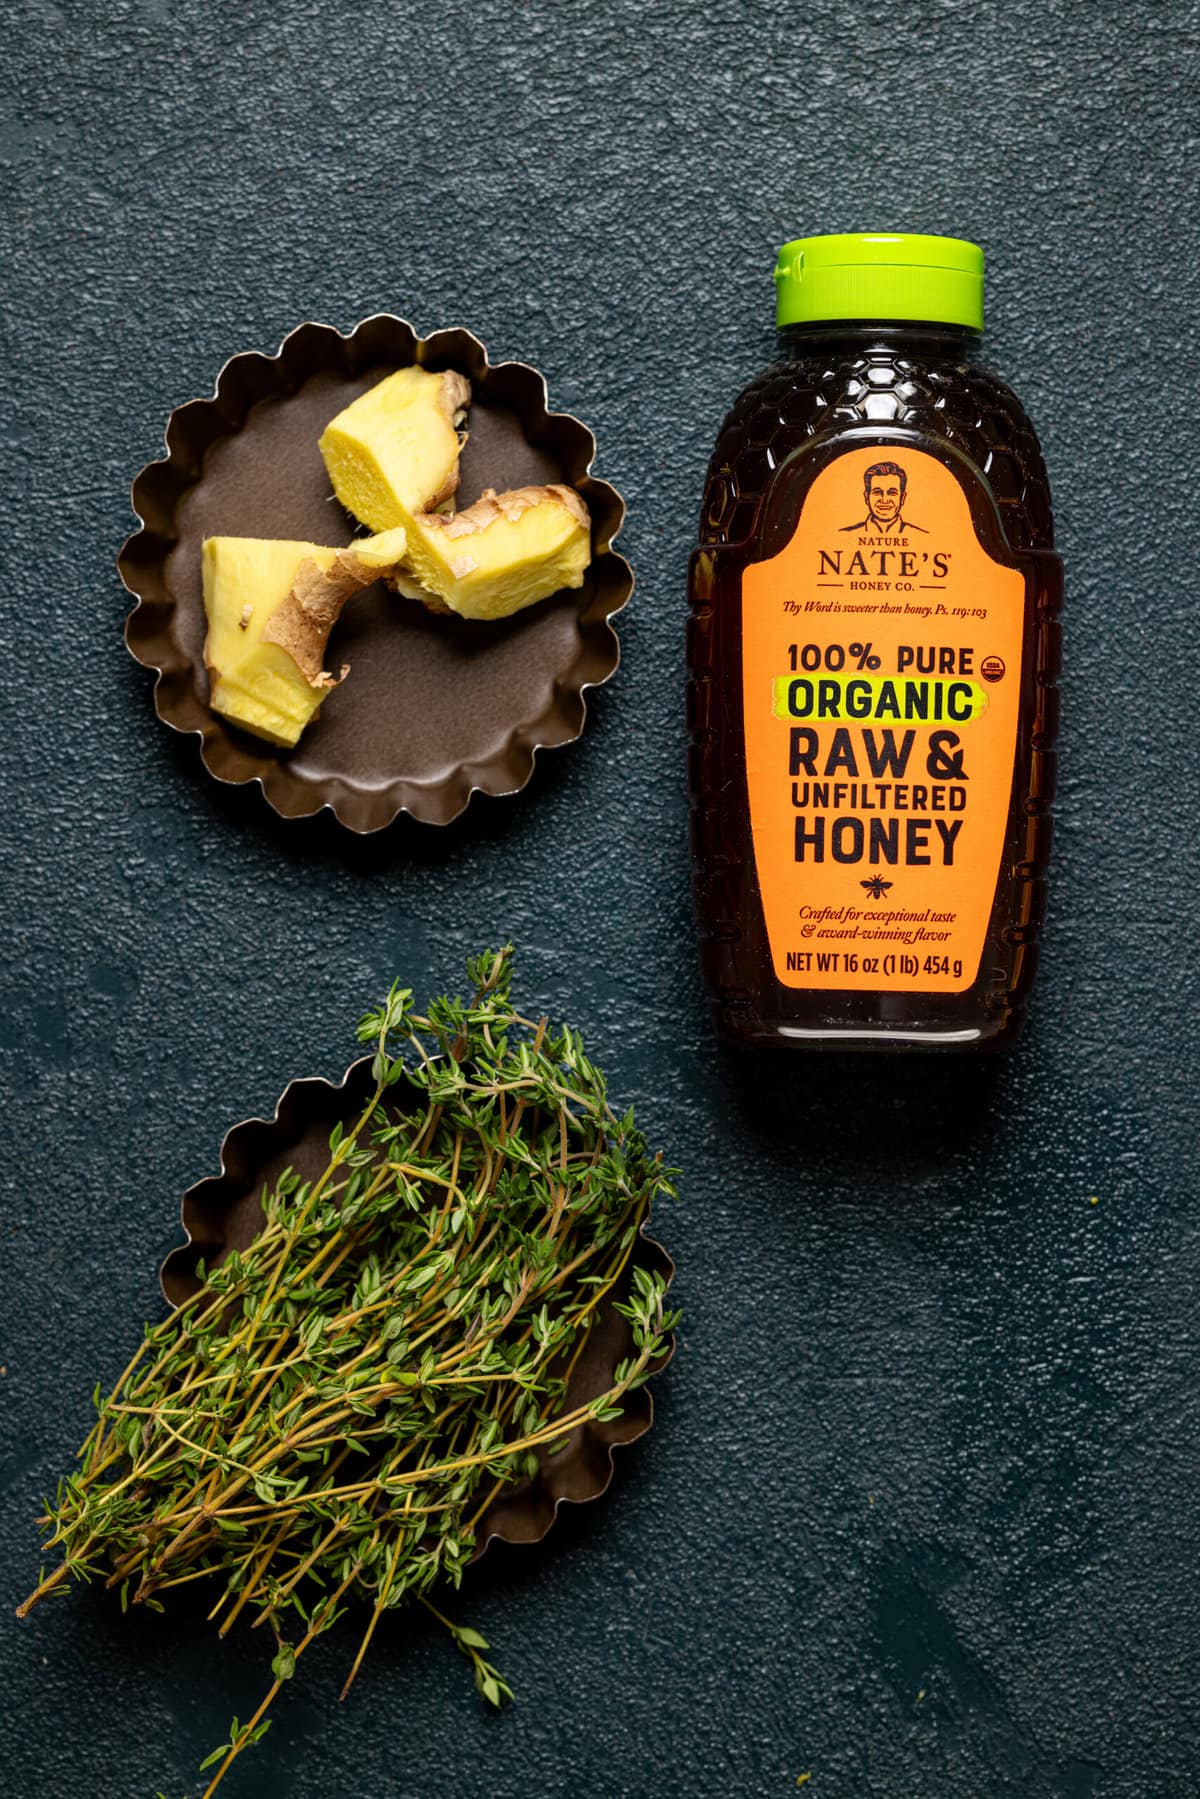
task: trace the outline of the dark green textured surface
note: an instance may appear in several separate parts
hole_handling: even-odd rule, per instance
[[[520,1702],[502,1721],[484,1715],[450,1646],[400,1617],[381,1630],[350,1703],[335,1704],[352,1634],[316,1650],[229,1799],[516,1799],[516,1795],[785,1795],[806,1770],[813,1799],[1184,1799],[1200,1789],[1195,1065],[1198,762],[1194,735],[1197,8],[1189,4],[682,5],[427,6],[38,0],[1,9],[11,56],[0,126],[4,258],[2,440],[5,1121],[0,1250],[0,1592],[18,1600],[36,1570],[35,1510],[82,1433],[91,1383],[123,1362],[189,1181],[212,1170],[225,1126],[271,1104],[291,1076],[345,1065],[353,1017],[397,972],[424,992],[457,979],[465,952],[512,935],[529,1003],[579,1021],[615,1088],[686,1170],[683,1207],[658,1223],[678,1262],[687,1319],[653,1434],[624,1458],[610,1498],[563,1521],[542,1550],[491,1554],[461,1608],[491,1638]],[[1017,387],[1044,435],[1068,575],[1063,782],[1044,969],[1024,1043],[1008,1063],[796,1061],[753,1070],[716,1052],[699,1002],[687,889],[682,752],[683,573],[704,467],[725,404],[772,353],[770,264],[784,236],[880,224],[977,236],[990,254],[990,360]],[[600,473],[625,492],[638,591],[621,627],[626,661],[578,745],[547,758],[519,800],[479,802],[447,833],[404,827],[359,844],[325,823],[283,827],[252,792],[222,792],[153,716],[149,678],[125,656],[113,555],[131,523],[123,495],[174,404],[206,390],[223,359],[315,316],[345,327],[377,308],[476,330],[493,351],[541,365],[553,399],[597,430]],[[0,1789],[18,1799],[198,1793],[196,1763],[264,1685],[257,1637],[217,1652],[200,1617],[127,1619],[93,1591],[0,1626]]]

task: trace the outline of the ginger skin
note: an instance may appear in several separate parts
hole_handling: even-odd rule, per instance
[[[345,664],[337,678],[322,669],[328,638],[347,601],[364,586],[370,585],[393,566],[405,549],[405,532],[399,528],[338,550],[330,568],[322,568],[313,557],[307,558],[299,565],[289,594],[273,613],[261,636],[264,643],[275,643],[289,655],[314,689],[338,686],[350,670]]]

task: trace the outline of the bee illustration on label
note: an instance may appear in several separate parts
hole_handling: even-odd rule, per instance
[[[877,875],[868,879],[863,880],[860,884],[872,899],[877,900],[882,899],[894,884]]]

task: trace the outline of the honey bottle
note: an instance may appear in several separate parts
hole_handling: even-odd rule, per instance
[[[1020,401],[975,358],[983,317],[983,252],[969,242],[934,236],[866,234],[802,238],[783,246],[775,273],[783,359],[747,386],[723,423],[704,487],[700,540],[690,565],[689,706],[692,842],[704,972],[722,1034],[742,1044],[784,1047],[990,1049],[1017,1034],[1034,972],[1043,913],[1054,769],[1062,581],[1041,447]]]

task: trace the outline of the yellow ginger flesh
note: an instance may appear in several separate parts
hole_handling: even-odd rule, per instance
[[[470,400],[470,383],[454,370],[432,373],[416,366],[398,370],[362,395],[332,420],[318,442],[337,499],[375,533],[410,525],[414,514],[432,511],[452,497],[457,488],[460,439],[456,424]]]
[[[202,554],[203,589],[208,628],[204,654],[210,677],[210,700],[213,710],[250,732],[282,747],[292,747],[319,710],[325,695],[348,671],[335,678],[322,669],[328,637],[348,597],[392,566],[405,550],[405,532],[396,530],[341,550],[300,541],[221,537],[206,539]]]
[[[572,487],[556,485],[527,487],[500,494],[490,489],[472,506],[452,515],[426,514],[414,518],[403,566],[424,591],[418,595],[434,610],[449,610],[469,619],[494,620],[511,615],[563,589],[580,587],[591,559],[590,518],[586,507]],[[402,591],[413,593],[411,583],[400,582]]]
[[[395,527],[371,536],[357,539],[341,555],[341,559],[353,558],[365,573],[369,570],[372,580],[391,571],[403,558],[406,552],[407,534],[403,528]]]

